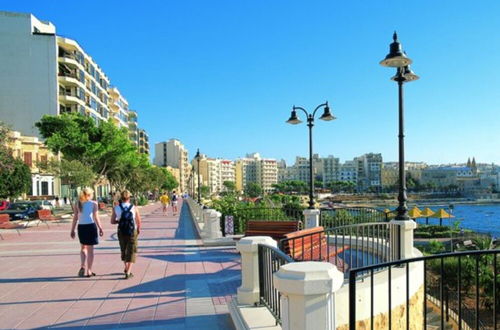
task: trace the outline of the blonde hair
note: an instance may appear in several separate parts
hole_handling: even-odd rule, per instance
[[[123,202],[130,199],[131,195],[130,191],[126,190],[123,190],[120,195],[121,197],[121,202]]]
[[[84,187],[86,188],[82,189],[79,195],[78,208],[80,212],[82,211],[83,203],[84,202],[88,201],[92,197],[94,190],[88,187]]]

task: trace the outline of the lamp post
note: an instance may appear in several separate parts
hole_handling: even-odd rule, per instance
[[[304,112],[307,118],[307,125],[309,129],[309,209],[315,209],[315,203],[313,198],[314,190],[313,163],[313,148],[312,129],[314,125],[314,118],[316,113],[319,108],[324,108],[324,111],[322,115],[319,119],[326,121],[330,121],[336,119],[331,113],[327,102],[326,102],[317,106],[312,113],[307,112],[304,108],[300,107],[293,106],[290,118],[285,122],[293,125],[300,124],[302,121],[298,118],[297,114],[297,110],[300,110]]]
[[[197,167],[198,185],[197,189],[198,191],[198,203],[201,204],[201,193],[200,176],[200,152],[198,148],[195,158],[196,156],[197,162]]]
[[[405,160],[404,147],[404,110],[403,87],[403,83],[414,81],[420,78],[410,70],[410,65],[412,61],[403,51],[396,32],[393,33],[393,41],[390,45],[390,53],[379,63],[385,67],[391,67],[396,68],[396,75],[390,79],[398,83],[398,97],[399,119],[399,132],[398,136],[399,142],[399,189],[398,198],[399,204],[397,211],[396,220],[409,220],[410,218],[408,214],[406,186]]]

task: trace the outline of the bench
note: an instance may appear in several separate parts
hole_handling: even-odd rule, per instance
[[[57,224],[60,220],[60,218],[53,216],[51,210],[43,209],[39,209],[36,214],[36,218],[43,222],[49,227],[48,222],[51,221],[56,221]]]
[[[20,234],[19,229],[21,228],[25,228],[25,226],[17,223],[11,223],[10,220],[10,216],[7,214],[0,214],[0,229],[15,229],[17,232],[19,236]],[[4,239],[0,232],[0,238],[1,236],[2,240]]]
[[[245,232],[245,236],[269,236],[276,240],[284,238],[285,234],[292,232],[297,231],[299,226],[299,221],[264,221],[252,220],[247,222],[247,228]]]
[[[324,261],[333,263],[340,271],[344,270],[346,266],[341,258],[336,255],[340,254],[350,247],[346,245],[340,247],[333,244],[328,244],[323,226],[313,228],[305,229],[286,234],[284,236],[280,243],[281,250],[297,261]]]

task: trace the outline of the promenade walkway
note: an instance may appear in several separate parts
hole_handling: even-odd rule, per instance
[[[101,216],[105,230],[105,236],[97,247],[94,269],[98,276],[91,278],[80,278],[76,276],[79,268],[79,242],[69,237],[70,223],[50,224],[50,229],[43,225],[23,230],[20,237],[15,232],[3,233],[4,240],[0,241],[0,329],[46,328],[50,327],[67,329],[82,328],[101,328],[216,329],[233,329],[226,305],[240,283],[240,259],[234,247],[202,247],[194,231],[187,206],[182,207],[181,216],[162,216],[160,204],[153,204],[142,208],[143,226],[139,242],[139,256],[133,271],[135,278],[123,280],[123,265],[121,261],[115,227],[110,224],[108,216]]]

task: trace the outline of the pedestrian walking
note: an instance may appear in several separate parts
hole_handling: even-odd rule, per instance
[[[165,215],[167,214],[167,210],[169,202],[169,198],[165,191],[160,198],[160,202],[162,203],[163,209],[163,215]]]
[[[96,202],[92,200],[93,194],[93,190],[90,188],[84,188],[81,192],[78,201],[74,207],[74,215],[70,235],[73,240],[75,237],[75,229],[77,225],[78,236],[81,246],[80,256],[81,258],[81,266],[77,276],[84,277],[89,277],[97,275],[92,270],[94,258],[94,245],[98,245],[98,233],[101,238],[104,234],[98,214],[98,206]]]
[[[118,229],[117,233],[119,241],[121,253],[121,259],[124,263],[124,267],[125,279],[133,278],[132,267],[136,260],[137,246],[137,241],[141,228],[141,218],[137,207],[130,202],[131,193],[127,190],[121,192],[121,200],[119,204],[114,207],[111,217],[111,224],[118,224]]]
[[[172,211],[174,216],[175,216],[178,210],[177,204],[178,202],[178,195],[177,195],[175,190],[174,190],[171,197]]]

